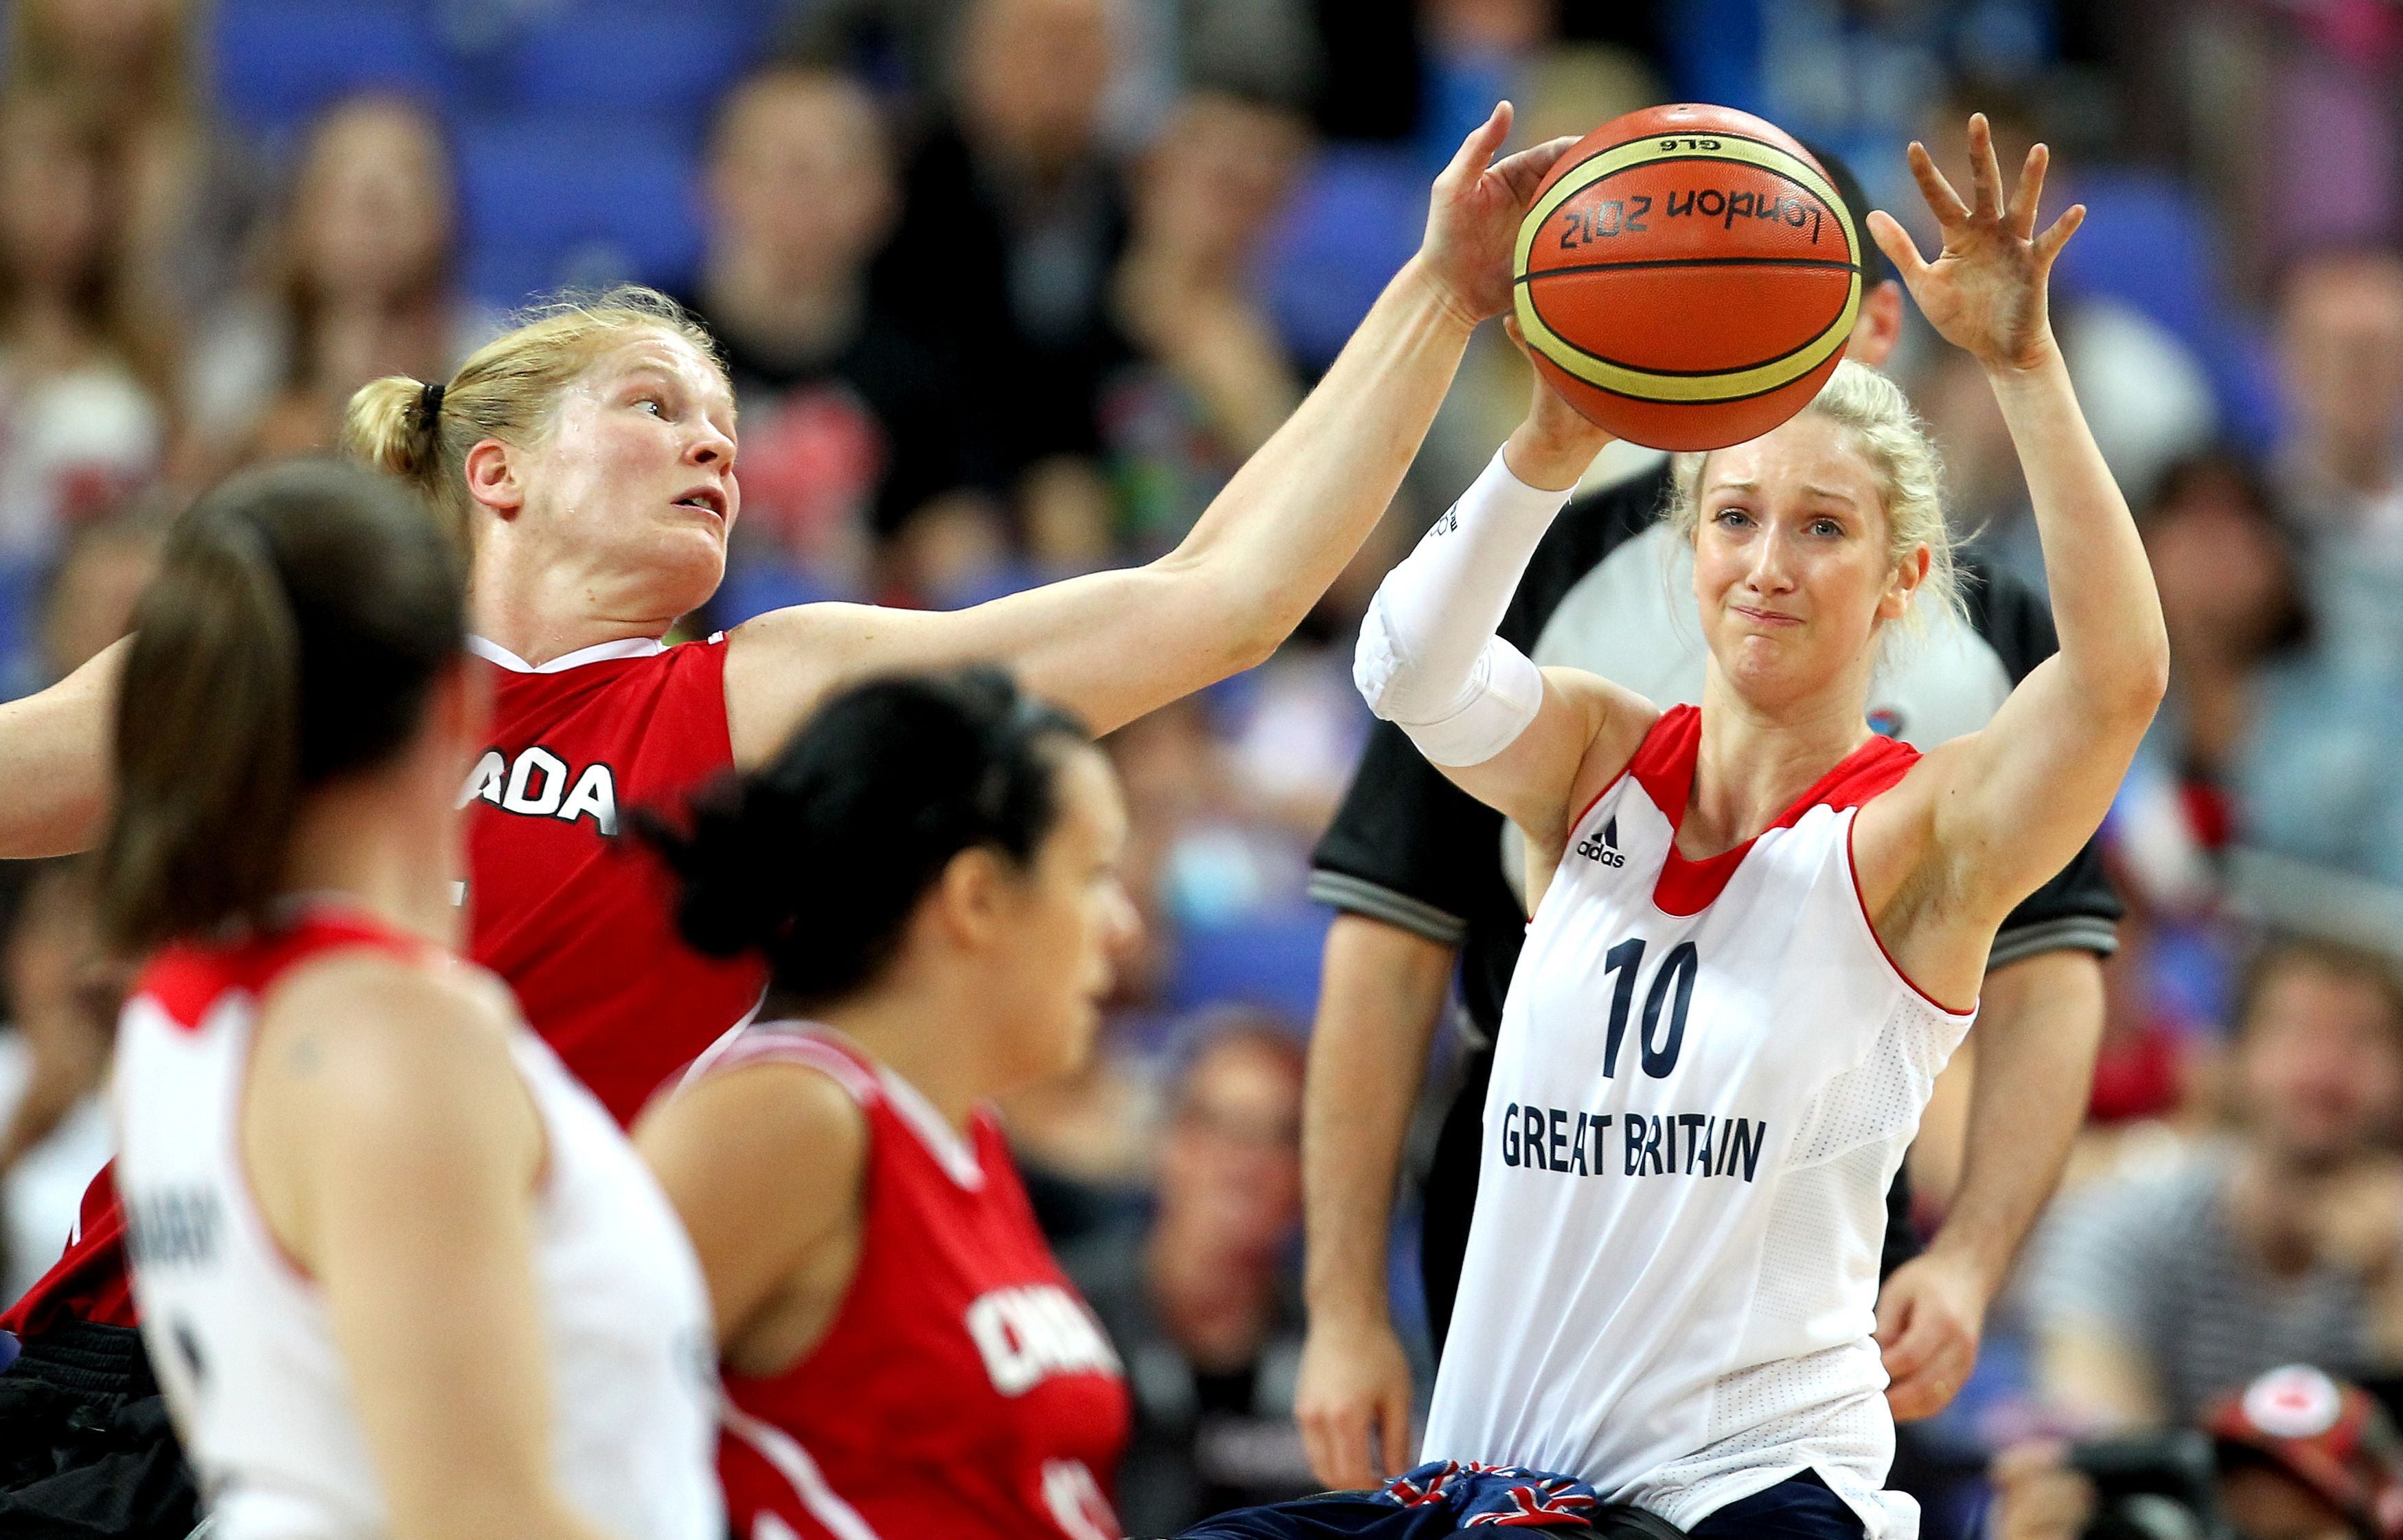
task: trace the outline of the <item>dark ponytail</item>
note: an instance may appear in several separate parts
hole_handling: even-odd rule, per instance
[[[381,478],[332,461],[300,461],[238,475],[201,500],[169,535],[160,572],[135,609],[135,635],[119,688],[115,738],[116,799],[100,865],[102,923],[112,944],[128,953],[259,917],[281,886],[291,828],[305,795],[332,778],[382,763],[414,736],[432,681],[460,653],[465,623],[462,581],[446,541],[411,500]]]
[[[678,922],[688,942],[711,956],[764,953],[779,992],[798,1006],[823,1005],[869,983],[894,956],[910,916],[954,856],[970,848],[992,848],[1021,866],[1032,860],[1060,816],[1057,780],[1063,747],[1090,742],[1086,729],[1070,715],[1020,691],[1006,673],[986,667],[943,676],[890,678],[856,686],[826,702],[767,768],[722,783],[695,800],[684,832],[647,819],[636,823],[683,880]]]

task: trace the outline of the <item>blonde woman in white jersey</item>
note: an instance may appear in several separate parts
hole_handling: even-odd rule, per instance
[[[715,1479],[710,1325],[700,1269],[667,1203],[611,1119],[525,1029],[498,981],[452,957],[461,777],[483,733],[482,677],[464,666],[464,590],[445,541],[407,493],[363,470],[299,462],[229,481],[185,518],[139,610],[114,744],[118,797],[103,855],[104,920],[126,953],[150,955],[121,1020],[115,1086],[121,1151],[117,1169],[146,1342],[221,1540],[716,1540],[724,1527]]]
[[[1603,440],[1547,392],[1477,486],[1384,584],[1363,630],[1356,673],[1365,695],[1464,788],[1508,815],[1527,838],[1536,911],[1508,996],[1485,1122],[1484,1167],[1457,1311],[1429,1422],[1426,1457],[1507,1463],[1571,1474],[1704,1535],[1910,1536],[1917,1508],[1882,1487],[1894,1449],[1873,1318],[1882,1195],[1939,1068],[1969,1026],[1988,945],[2006,911],[2062,866],[2098,825],[2164,689],[2167,642],[2142,547],[2075,400],[2046,312],[2048,271],[2084,211],[2035,232],[2046,151],[2034,150],[2008,201],[1983,118],[1969,121],[1974,195],[1965,205],[1916,144],[1910,161],[1944,236],[1934,263],[1882,213],[1868,223],[1936,330],[1984,365],[2025,471],[2043,542],[2061,651],[2028,675],[1984,729],[1919,755],[1868,729],[1864,698],[1876,649],[1919,608],[1953,602],[1934,452],[1897,388],[1847,362],[1811,409],[1763,438],[1681,462],[1674,516],[1693,543],[1699,621],[1710,653],[1702,707],[1666,712],[1593,674],[1536,667],[1493,634],[1526,557]]]

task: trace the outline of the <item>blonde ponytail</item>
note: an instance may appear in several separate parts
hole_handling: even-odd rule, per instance
[[[595,295],[564,294],[519,312],[514,327],[476,352],[449,382],[434,386],[402,376],[386,376],[358,388],[346,408],[341,444],[351,458],[408,483],[424,496],[465,549],[476,506],[466,493],[464,460],[477,444],[488,438],[531,447],[549,431],[559,399],[568,387],[606,352],[645,333],[668,333],[691,344],[722,371],[725,367],[713,338],[674,300],[650,288],[622,284]]]
[[[404,375],[380,377],[358,389],[352,396],[345,412],[340,443],[344,452],[364,465],[432,492],[432,474],[439,463],[438,436],[424,409],[427,389],[424,383]]]

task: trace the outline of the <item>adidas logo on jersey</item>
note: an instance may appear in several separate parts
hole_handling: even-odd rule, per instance
[[[576,774],[564,759],[537,744],[508,759],[497,749],[487,750],[478,761],[461,795],[460,807],[479,798],[509,812],[529,816],[554,817],[569,824],[589,817],[603,836],[615,836],[619,824],[613,770],[605,763],[596,762]]]
[[[1625,867],[1625,857],[1618,848],[1615,815],[1607,820],[1598,839],[1590,838],[1579,841],[1576,848],[1577,854],[1614,868]]]
[[[1122,1371],[1119,1359],[1095,1318],[1080,1300],[1057,1284],[1037,1284],[994,1290],[977,1298],[966,1311],[965,1325],[984,1362],[995,1390],[1005,1397],[1017,1396],[1051,1376],[1086,1372],[1117,1376]]]

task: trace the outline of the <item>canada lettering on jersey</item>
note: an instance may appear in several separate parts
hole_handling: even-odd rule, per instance
[[[1764,1120],[1690,1113],[1611,1115],[1514,1103],[1509,1103],[1500,1120],[1501,1152],[1505,1166],[1574,1175],[1656,1176],[1738,1176],[1746,1183],[1754,1182],[1759,1156],[1767,1141],[1768,1125]]]
[[[1089,1372],[1116,1376],[1123,1372],[1117,1353],[1088,1308],[1065,1288],[1048,1283],[998,1289],[979,1297],[966,1310],[966,1329],[979,1349],[995,1391],[1005,1397],[1016,1397],[1053,1376]]]
[[[538,744],[522,750],[511,759],[496,748],[488,750],[479,757],[463,791],[459,806],[480,799],[507,812],[527,816],[550,817],[571,824],[589,817],[602,835],[615,837],[619,824],[614,770],[606,762],[594,762],[576,771],[565,759]]]

